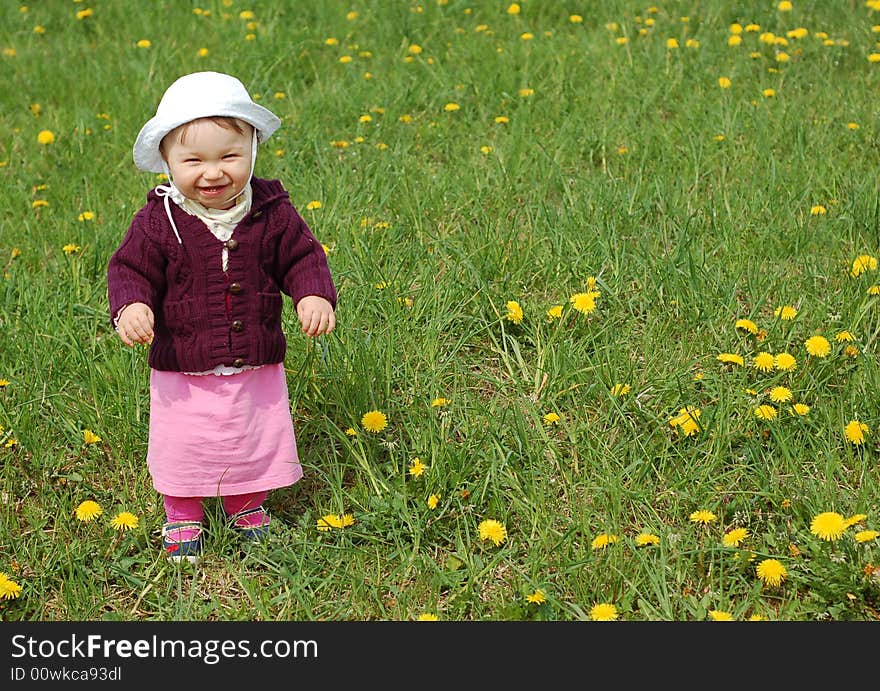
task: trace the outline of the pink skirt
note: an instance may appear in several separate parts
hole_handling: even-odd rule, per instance
[[[291,415],[285,371],[281,362],[227,376],[209,375],[191,375],[152,369],[150,377],[150,419],[147,464],[156,490],[163,494],[181,497],[222,496],[264,491],[291,485],[302,477]]]

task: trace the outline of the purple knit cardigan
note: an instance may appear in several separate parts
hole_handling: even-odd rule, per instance
[[[148,355],[150,368],[172,371],[208,371],[219,365],[238,367],[282,362],[287,344],[281,327],[282,293],[291,297],[295,304],[306,295],[320,295],[336,307],[337,295],[323,248],[290,201],[280,181],[252,178],[252,208],[236,227],[230,240],[223,243],[213,236],[201,220],[172,204],[171,209],[182,243],[175,237],[161,198],[151,189],[146,204],[135,216],[122,243],[110,259],[107,276],[111,323],[123,306],[140,301],[150,306],[155,315],[154,336]],[[222,271],[221,256],[223,244],[229,249],[227,272]]]

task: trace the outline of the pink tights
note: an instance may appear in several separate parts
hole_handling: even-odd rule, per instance
[[[168,522],[195,521],[200,522],[203,518],[203,497],[177,497],[164,495],[164,506]],[[266,491],[235,495],[229,495],[222,497],[223,508],[226,514],[230,516],[244,510],[256,508],[262,505],[268,494]],[[235,523],[241,527],[251,527],[263,525],[268,517],[262,513],[257,513],[239,520]],[[189,532],[183,529],[181,533]]]

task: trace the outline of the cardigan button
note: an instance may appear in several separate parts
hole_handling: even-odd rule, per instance
[[[244,366],[245,365],[245,361],[241,358],[237,358],[232,362],[232,366],[236,368],[240,368]]]
[[[238,241],[231,238],[224,243],[227,250],[233,251],[237,249],[239,245]]]
[[[232,322],[230,327],[233,332],[242,332],[244,329],[244,323],[240,320],[236,320]]]
[[[233,295],[237,295],[242,292],[242,288],[241,284],[237,282],[234,282],[229,285],[227,289],[229,293]]]

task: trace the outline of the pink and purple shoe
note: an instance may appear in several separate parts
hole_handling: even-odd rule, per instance
[[[230,526],[235,532],[245,539],[257,542],[269,535],[270,516],[263,506],[260,506],[252,509],[243,510],[231,515],[227,514],[227,518]]]
[[[202,553],[203,546],[202,535],[202,524],[198,521],[181,521],[179,522],[168,522],[163,525],[162,530],[163,547],[169,561],[176,562],[187,561],[191,564],[196,565]]]

